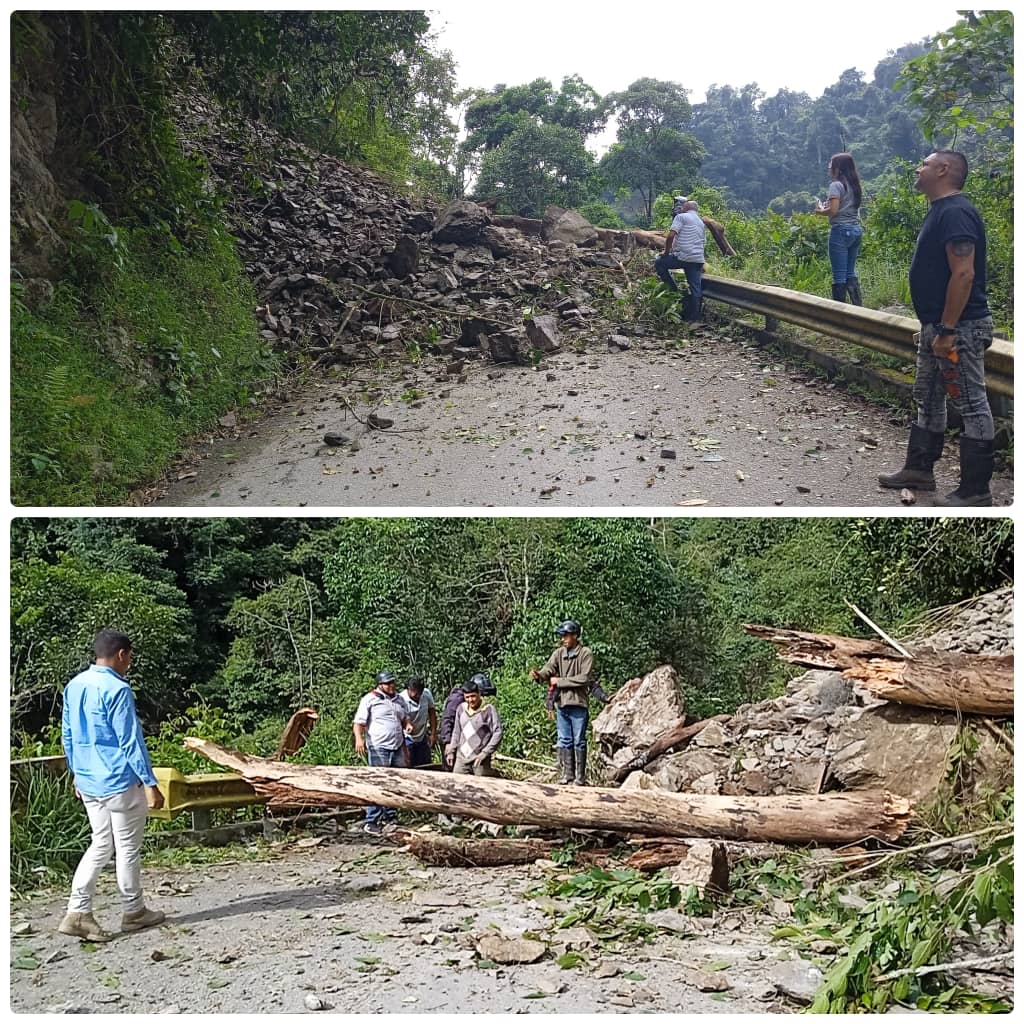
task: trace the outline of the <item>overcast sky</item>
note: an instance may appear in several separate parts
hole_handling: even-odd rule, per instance
[[[622,90],[641,76],[674,81],[689,89],[691,103],[700,102],[710,84],[741,86],[754,81],[770,96],[783,87],[819,96],[846,68],[857,67],[870,78],[877,63],[890,51],[953,26],[959,20],[955,7],[909,0],[887,2],[797,3],[787,0],[738,3],[733,0],[683,4],[577,2],[540,4],[525,2],[500,4],[451,2],[430,6],[430,17],[441,47],[451,50],[457,63],[460,88],[523,84],[543,76],[557,87],[565,75],[578,74],[600,94]],[[613,129],[598,141],[601,150],[614,139]]]

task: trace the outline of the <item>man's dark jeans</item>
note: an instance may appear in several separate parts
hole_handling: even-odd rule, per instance
[[[679,288],[670,271],[674,269],[683,269],[689,288],[689,295],[683,315],[686,320],[698,320],[700,316],[702,289],[702,280],[703,262],[688,262],[671,253],[658,255],[654,262],[655,271],[660,280],[673,290],[678,292]]]
[[[404,767],[405,763],[404,751],[401,747],[391,750],[367,745],[368,764],[372,767]],[[365,820],[367,824],[380,825],[397,820],[397,813],[396,809],[375,805],[371,805],[366,807]]]

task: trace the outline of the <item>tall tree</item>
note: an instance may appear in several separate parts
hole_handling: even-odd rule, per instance
[[[684,130],[693,118],[686,90],[680,84],[644,77],[631,84],[625,91],[612,94],[607,98],[610,109],[616,113],[618,121],[617,140],[601,161],[600,170],[607,184],[637,191],[643,199],[645,221],[650,225],[655,198],[662,192],[678,189],[695,180],[706,151],[695,137]]]

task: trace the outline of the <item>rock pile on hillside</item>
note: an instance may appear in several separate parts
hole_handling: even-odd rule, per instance
[[[814,670],[791,680],[780,698],[740,706],[729,721],[711,723],[680,752],[665,754],[627,777],[623,786],[728,795],[756,795],[884,788],[922,805],[937,796],[945,783],[960,732],[960,722],[954,713],[884,701],[837,672]],[[628,682],[593,723],[604,765],[611,771],[625,764],[654,741],[641,707],[626,715],[639,692],[648,706],[672,710],[656,719],[658,735],[681,717],[682,695],[677,674],[670,666],[662,666],[642,679]],[[1005,589],[973,603],[920,645],[971,653],[1000,654],[1012,649],[1013,590]],[[1013,754],[987,731],[975,730],[978,745],[966,783],[969,789],[1000,788],[1012,779]]]
[[[622,251],[596,248],[599,232],[576,215],[550,207],[541,237],[530,237],[513,228],[496,226],[487,208],[460,200],[443,209],[415,207],[383,178],[278,137],[265,126],[239,119],[229,125],[206,98],[193,93],[182,98],[179,119],[188,148],[205,158],[221,191],[228,195],[227,213],[260,300],[261,333],[274,349],[294,357],[304,352],[326,365],[377,359],[415,345],[449,358],[451,371],[458,372],[462,360],[487,355],[497,361],[525,362],[583,335],[603,335],[614,348],[629,347],[621,328],[603,323],[594,304],[597,294],[614,296],[623,280]],[[602,232],[605,245],[611,245],[610,233]]]

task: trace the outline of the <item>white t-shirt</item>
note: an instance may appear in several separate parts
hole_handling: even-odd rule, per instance
[[[373,747],[389,750],[397,750],[404,745],[404,726],[410,717],[405,704],[397,695],[393,698],[386,697],[375,689],[364,695],[360,701],[354,717],[354,723],[366,726],[366,742]]]
[[[675,215],[669,230],[676,233],[671,252],[680,259],[686,262],[704,262],[704,253],[706,234],[706,227],[696,209]]]
[[[413,727],[410,736],[413,741],[422,740],[426,735],[429,723],[429,712],[436,706],[429,687],[422,691],[419,702],[413,700],[407,688],[399,696],[404,703]]]

